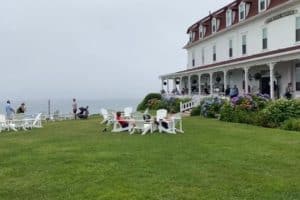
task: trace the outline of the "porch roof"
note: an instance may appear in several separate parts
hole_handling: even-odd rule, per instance
[[[229,65],[236,65],[240,63],[241,62],[245,62],[250,61],[254,59],[263,59],[264,57],[271,56],[275,56],[278,54],[293,52],[293,51],[300,50],[300,45],[296,45],[296,46],[286,48],[270,51],[265,52],[257,54],[254,54],[249,56],[245,56],[237,58],[215,63],[197,67],[190,69],[185,70],[176,72],[169,75],[175,76],[178,75],[185,73],[191,73],[204,70],[208,70],[212,68],[221,67],[225,67]],[[164,75],[167,76],[169,76],[168,75]]]

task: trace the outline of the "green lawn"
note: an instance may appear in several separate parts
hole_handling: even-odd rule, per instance
[[[226,123],[196,117],[184,119],[184,126],[186,133],[177,135],[155,134],[146,136],[122,134],[100,133],[102,128],[97,119],[93,119],[86,121],[69,121],[45,124],[43,129],[19,133],[0,133],[0,200],[13,199],[27,200],[56,199],[84,200],[91,199],[112,200],[116,199],[125,200],[139,199],[143,200],[160,199],[180,200],[189,199],[193,200],[204,199],[268,199],[273,200],[300,199],[300,134],[295,132],[289,132],[243,125]]]

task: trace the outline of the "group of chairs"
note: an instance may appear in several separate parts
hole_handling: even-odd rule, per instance
[[[100,111],[101,115],[103,118],[101,124],[106,124],[106,126],[111,127],[111,132],[128,132],[131,134],[138,132],[145,136],[148,132],[152,133],[155,131],[169,133],[171,134],[182,133],[184,132],[182,128],[182,119],[180,113],[172,115],[168,117],[168,113],[166,109],[161,109],[156,111],[156,116],[151,116],[148,109],[143,112],[144,113],[138,112],[133,112],[133,109],[130,107],[126,107],[122,113],[122,118],[127,121],[129,126],[123,127],[117,119],[117,112],[113,110],[109,110],[102,108]]]
[[[27,116],[23,114],[15,114],[13,117],[13,119],[6,119],[6,116],[1,114],[0,115],[0,132],[5,131],[15,131],[24,130],[24,131],[35,128],[42,128],[42,114],[40,113],[35,116]]]

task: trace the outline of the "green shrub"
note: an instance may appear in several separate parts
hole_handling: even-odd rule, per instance
[[[281,127],[282,129],[292,131],[300,131],[300,119],[289,119],[284,122],[283,123]]]
[[[176,113],[180,111],[180,102],[186,103],[184,102],[190,101],[190,99],[186,99],[168,98],[162,98],[162,95],[157,93],[149,93],[144,99],[138,106],[137,109],[139,111],[145,110],[148,108],[151,110],[165,109],[172,113]]]
[[[242,106],[238,106],[234,107],[227,102],[222,106],[220,113],[220,120],[223,121],[237,123],[256,124],[259,119],[258,118],[257,112],[250,111],[246,109]]]
[[[201,108],[201,106],[196,106],[198,107],[193,108],[191,112],[191,116],[200,116]]]
[[[278,100],[272,102],[268,104],[268,106],[259,113],[260,117],[260,125],[273,128],[276,127],[280,127],[283,122],[291,118],[300,118],[300,101],[298,100]]]
[[[154,109],[155,111],[155,107],[157,109],[159,107],[160,101],[162,98],[161,94],[157,93],[151,93],[147,95],[142,102],[138,105],[137,110],[144,110],[148,108],[150,109]]]
[[[224,102],[224,100],[220,98],[216,97],[210,97],[203,99],[200,104],[200,114],[205,117],[210,118],[215,118],[219,117],[221,108],[223,106]]]

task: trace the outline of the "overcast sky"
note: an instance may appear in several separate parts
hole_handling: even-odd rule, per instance
[[[159,75],[185,69],[186,63],[186,52],[182,48],[187,41],[186,28],[208,14],[209,10],[214,11],[231,2],[230,0],[213,0],[209,1],[199,0],[105,0],[0,0],[0,58],[1,74],[0,83],[1,89],[0,98],[30,98],[34,99],[51,98],[69,98],[73,97],[94,99],[121,98],[140,98],[149,92],[156,92],[160,90],[161,84],[158,78]]]

